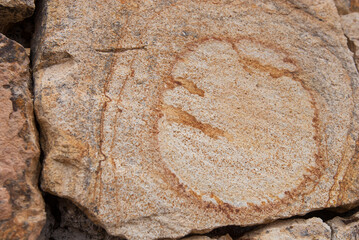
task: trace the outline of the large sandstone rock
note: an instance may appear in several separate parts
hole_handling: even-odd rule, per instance
[[[35,9],[35,4],[34,0],[0,0],[0,32],[3,32],[7,30],[9,24],[18,22],[32,15]]]
[[[39,161],[39,150],[37,134],[34,121],[33,110],[32,95],[30,91],[31,85],[31,80],[29,68],[29,60],[23,47],[11,40],[0,34],[0,103],[1,107],[0,116],[0,239],[36,239],[40,232],[45,221],[45,216],[43,200],[37,186],[39,170],[38,159]]]
[[[309,240],[331,240],[331,228],[319,218],[312,218],[308,219],[298,219],[279,221],[244,235],[237,240],[288,240],[292,239]]]
[[[42,142],[45,153],[42,187],[45,191],[72,200],[96,223],[102,226],[111,234],[132,239],[147,239],[182,236],[189,233],[204,232],[216,227],[227,225],[252,225],[307,212],[316,209],[347,204],[357,204],[359,195],[348,190],[357,183],[354,172],[347,167],[359,162],[355,156],[358,128],[358,76],[344,36],[334,2],[329,0],[273,1],[217,1],[90,1],[46,0],[41,7],[42,17],[38,21],[34,52],[35,102],[38,119],[43,133]]]

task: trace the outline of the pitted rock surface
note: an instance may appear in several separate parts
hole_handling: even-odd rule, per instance
[[[219,226],[259,224],[325,207],[356,204],[359,197],[354,191],[348,192],[357,183],[348,167],[359,161],[355,156],[358,131],[357,106],[358,75],[340,24],[340,20],[333,1],[326,0],[308,1],[104,1],[65,1],[51,0],[43,3],[34,44],[35,107],[42,133],[42,145],[46,153],[41,186],[48,192],[69,199],[82,208],[93,221],[106,229],[110,234],[135,239],[148,239],[183,236],[189,233],[204,232]]]
[[[39,151],[37,131],[36,131],[33,113],[33,99],[30,90],[32,88],[29,64],[30,63],[24,48],[22,46],[0,34],[0,101],[1,105],[0,120],[0,239],[25,239],[36,240],[45,222],[45,217],[44,204],[40,193],[37,186],[38,182],[39,166]]]

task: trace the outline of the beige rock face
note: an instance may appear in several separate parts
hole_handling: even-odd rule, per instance
[[[43,200],[37,186],[39,170],[38,159],[39,161],[39,149],[33,114],[32,94],[30,92],[31,82],[29,67],[29,60],[22,46],[0,34],[0,102],[1,106],[0,117],[0,239],[36,239],[40,232],[45,221],[45,216]]]
[[[332,230],[332,239],[330,240],[354,239],[358,239],[359,237],[359,213],[357,213],[352,216],[347,218],[345,218],[337,217],[327,222],[330,226]]]
[[[288,240],[292,239],[309,240],[314,240],[312,239],[321,240],[331,240],[331,228],[319,218],[311,218],[306,220],[304,219],[299,219],[280,221],[277,222],[249,233],[238,239],[239,240]]]
[[[35,4],[34,0],[0,0],[0,32],[3,32],[7,30],[8,24],[18,22],[32,15],[35,9]]]
[[[134,239],[147,239],[182,236],[191,232],[201,232],[225,225],[251,225],[327,207],[356,203],[359,197],[356,193],[349,195],[347,190],[357,183],[348,167],[359,160],[354,157],[359,123],[356,117],[358,76],[344,37],[334,2],[328,0],[306,1],[86,1],[52,0],[44,3],[36,37],[34,50],[35,104],[43,135],[42,142],[45,152],[42,186],[44,190],[73,201],[84,210],[93,221],[102,226],[111,234]]]

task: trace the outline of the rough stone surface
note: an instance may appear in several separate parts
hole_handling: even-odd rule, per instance
[[[330,240],[344,240],[342,239],[354,240],[359,239],[359,212],[350,217],[345,218],[337,217],[327,222],[327,224],[331,227],[332,231],[332,239]]]
[[[0,32],[4,33],[8,28],[9,24],[14,23],[21,21],[26,18],[31,16],[33,13],[35,8],[35,4],[34,0],[0,0]]]
[[[298,219],[290,220],[278,221],[265,227],[259,229],[245,235],[237,240],[289,240],[293,239],[308,240],[331,240],[331,228],[319,218],[311,218],[309,219]],[[348,238],[342,238],[345,239],[350,239]]]
[[[36,239],[40,232],[45,220],[44,204],[40,193],[37,187],[39,168],[38,162],[39,158],[39,151],[38,140],[34,121],[32,95],[30,91],[31,85],[31,80],[29,68],[29,60],[24,48],[15,42],[0,34],[0,103],[1,107],[0,116],[0,239]]]
[[[359,0],[351,0],[350,11],[353,12],[359,12]]]
[[[335,4],[337,8],[338,12],[341,15],[350,13],[349,12],[350,4],[350,0],[334,0]]]
[[[353,53],[353,56],[358,70],[359,68],[359,12],[354,12],[356,13],[352,13],[342,16],[341,17],[341,21],[344,32],[348,40],[348,46]]]
[[[184,1],[69,1],[44,1],[38,22],[34,48],[35,106],[43,135],[41,139],[45,154],[42,187],[45,191],[69,199],[82,208],[94,222],[102,226],[111,234],[132,239],[147,239],[183,236],[190,233],[203,232],[224,225],[252,225],[308,212],[314,209],[357,203],[359,195],[350,190],[357,182],[348,166],[359,164],[355,154],[358,131],[358,75],[343,32],[334,2],[329,0],[271,1],[266,0],[250,1]]]
[[[334,0],[336,6],[339,14],[342,15],[349,14],[347,13],[354,12],[358,12],[359,10],[359,0]]]

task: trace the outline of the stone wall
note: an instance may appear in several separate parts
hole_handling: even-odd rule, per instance
[[[0,1],[0,42],[1,103],[3,107],[0,128],[0,239],[217,239],[358,239],[359,166],[358,71],[359,57],[359,2],[355,0],[245,1],[240,0],[182,1],[100,1],[70,0]]]

